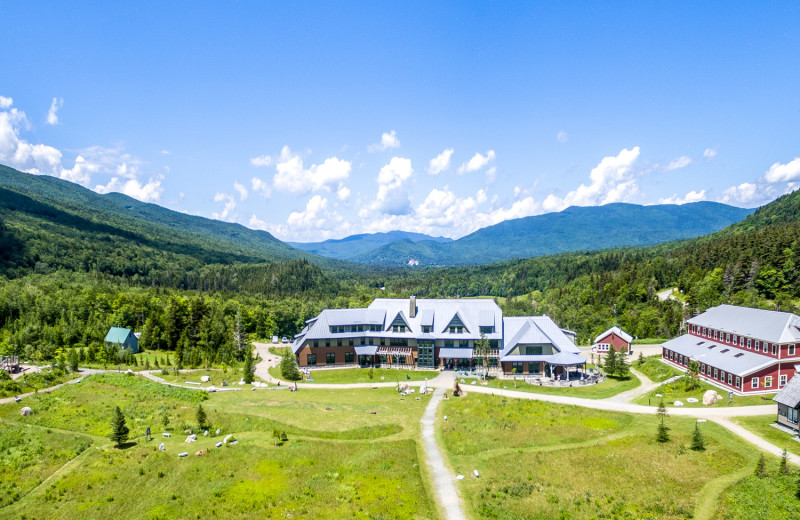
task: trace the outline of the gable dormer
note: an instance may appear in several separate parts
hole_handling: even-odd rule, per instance
[[[387,329],[387,331],[404,333],[410,331],[410,327],[405,317],[404,313],[401,310],[395,317]]]
[[[460,312],[456,312],[448,324],[442,332],[457,333],[469,333],[469,331],[459,313]]]

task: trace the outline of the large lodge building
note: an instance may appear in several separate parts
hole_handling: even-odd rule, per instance
[[[709,309],[705,312],[687,321],[688,333],[663,344],[662,356],[667,361],[685,370],[693,359],[698,362],[701,378],[726,390],[739,394],[774,393],[783,388],[796,372],[795,366],[800,362],[800,317],[791,313],[748,308],[728,305],[721,305]]]
[[[500,366],[505,374],[542,374],[546,376],[559,376],[570,367],[584,365],[587,361],[569,337],[547,316],[503,317],[501,310],[492,299],[417,299],[413,296],[408,299],[375,299],[368,308],[323,310],[318,316],[308,321],[302,332],[296,336],[292,348],[300,366],[365,365],[387,364],[423,368],[465,368],[482,364],[475,352],[476,343],[483,337],[489,342],[489,366]]]

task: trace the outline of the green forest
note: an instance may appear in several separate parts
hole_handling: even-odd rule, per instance
[[[257,236],[221,225],[211,230],[182,215],[183,222],[171,223],[166,209],[96,194],[57,179],[31,176],[3,167],[0,183],[0,352],[38,361],[52,360],[65,346],[98,349],[109,326],[129,327],[142,333],[142,348],[174,351],[179,362],[194,365],[242,360],[245,341],[297,334],[321,309],[368,305],[375,297],[494,297],[508,315],[548,314],[562,327],[577,331],[579,343],[589,344],[598,333],[617,323],[637,338],[668,338],[679,334],[684,319],[720,302],[797,312],[800,287],[796,266],[800,231],[800,193],[787,194],[737,223],[711,235],[653,246],[564,254],[467,267],[417,269],[364,266],[324,258],[293,249],[266,234],[262,244]],[[656,292],[673,287],[679,290],[674,299],[660,302]]]

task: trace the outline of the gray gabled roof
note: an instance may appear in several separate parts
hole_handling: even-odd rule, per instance
[[[617,326],[615,326],[597,336],[594,340],[595,344],[600,342],[604,338],[613,333],[628,343],[630,343],[633,339],[631,335],[627,333]]]
[[[772,343],[785,343],[800,342],[800,317],[792,313],[766,310],[728,305],[721,305],[709,309],[697,316],[686,321],[690,324],[720,330],[729,333],[762,340]]]
[[[778,393],[778,394],[772,399],[780,404],[783,404],[792,408],[798,407],[800,403],[800,376],[796,374]]]
[[[551,345],[559,352],[571,352],[579,354],[580,350],[574,344],[555,323],[550,317],[544,315],[540,316],[514,317],[503,318],[504,338],[504,345],[500,355],[501,359],[519,345]]]
[[[686,334],[662,344],[664,348],[670,350],[699,362],[735,375],[743,377],[778,362],[778,360],[758,353],[729,346],[692,335]]]
[[[432,327],[434,322],[434,311],[431,307],[426,309],[422,309],[418,314],[419,320],[421,326]]]
[[[372,310],[364,308],[357,308],[353,309],[331,309],[327,310],[327,320],[329,326],[354,325],[383,325],[385,318],[385,311],[377,310]]]

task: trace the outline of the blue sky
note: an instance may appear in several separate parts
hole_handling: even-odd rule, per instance
[[[23,170],[66,178],[100,192],[118,191],[180,211],[231,221],[271,232],[283,240],[309,241],[397,229],[456,237],[502,220],[560,210],[570,205],[597,205],[617,201],[646,204],[711,200],[753,208],[797,187],[800,176],[800,14],[798,3],[619,3],[557,2],[484,3],[446,2],[262,3],[140,2],[129,4],[4,2],[0,84],[0,162]]]

